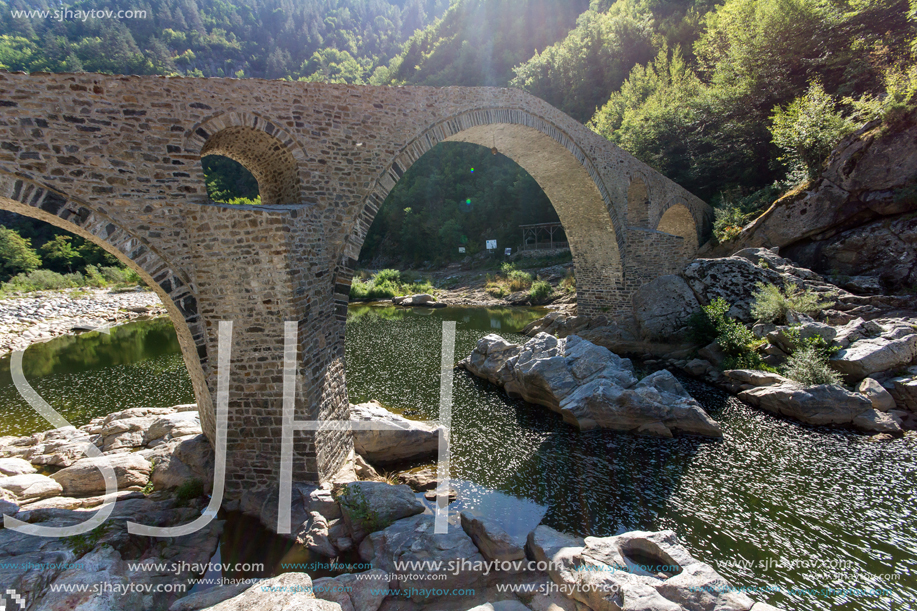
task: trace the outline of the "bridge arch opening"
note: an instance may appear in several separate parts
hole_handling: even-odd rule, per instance
[[[280,140],[256,128],[242,125],[228,127],[214,134],[207,139],[200,153],[202,161],[210,156],[219,156],[227,158],[244,167],[256,179],[261,202],[266,205],[299,204],[301,190],[296,159]]]
[[[355,221],[344,248],[342,263],[337,276],[341,285],[350,284],[354,267],[367,234],[378,211],[395,184],[418,159],[440,142],[466,142],[480,145],[504,155],[519,165],[537,182],[549,199],[563,227],[575,265],[578,306],[580,314],[596,315],[621,309],[626,288],[622,258],[625,231],[609,192],[589,157],[570,136],[545,119],[517,109],[487,109],[470,112],[438,122],[422,132],[397,153],[388,169],[380,176],[366,200],[360,215]],[[346,296],[337,295],[339,306],[345,308]]]
[[[695,219],[688,207],[682,202],[672,202],[664,211],[656,225],[656,230],[661,232],[683,237],[686,245],[690,253],[695,253],[699,245],[698,227]]]
[[[59,192],[27,180],[0,173],[0,209],[51,224],[98,246],[137,273],[143,281],[156,293],[166,310],[175,330],[200,413],[202,429],[212,442],[215,438],[215,422],[213,404],[204,371],[208,363],[208,355],[202,323],[198,312],[197,297],[186,274],[181,270],[164,259],[156,252],[113,220],[97,212],[85,204],[74,200]]]

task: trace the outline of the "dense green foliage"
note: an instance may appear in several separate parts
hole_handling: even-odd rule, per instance
[[[434,293],[434,287],[427,279],[394,269],[384,269],[369,277],[354,277],[349,293],[351,301],[369,301],[391,299],[392,297],[422,293],[429,294]]]
[[[17,231],[0,226],[0,281],[5,280],[17,274],[30,272],[38,268],[41,264],[41,260],[31,245],[31,240],[21,237]]]
[[[807,340],[796,342],[798,346],[781,369],[783,376],[807,386],[825,384],[842,385],[842,375],[830,367],[829,360],[831,354],[837,351],[838,347],[831,348],[821,336],[815,336]]]
[[[295,3],[278,0],[145,0],[135,3],[122,0],[83,0],[65,8],[72,10],[127,10],[147,12],[141,19],[54,19],[14,17],[11,10],[60,9],[59,4],[45,0],[27,3],[22,0],[0,1],[0,67],[12,70],[67,72],[83,71],[134,74],[179,74],[191,76],[221,76],[306,79],[318,70],[315,54],[328,55],[328,61],[334,61],[328,50],[336,50],[362,62],[368,68],[384,64],[401,50],[403,42],[446,10],[449,0],[313,0]]]
[[[485,147],[463,143],[445,143],[436,146],[412,166],[397,184],[378,213],[365,241],[361,256],[362,263],[375,267],[401,262],[410,264],[427,262],[440,263],[464,258],[457,249],[464,247],[468,256],[484,250],[486,239],[497,239],[500,254],[505,247],[517,248],[522,239],[518,225],[545,222],[557,222],[557,216],[549,200],[535,180],[510,159],[502,155],[494,155]]]
[[[786,177],[788,172],[803,166],[806,171],[817,169],[838,138],[864,121],[854,101],[885,94],[887,74],[902,70],[901,65],[913,62],[909,48],[915,36],[906,0],[868,0],[846,3],[828,3],[817,0],[728,0],[697,21],[698,38],[691,48],[667,46],[663,37],[658,56],[651,63],[635,67],[623,85],[593,117],[591,127],[702,197],[743,197]],[[815,107],[829,114],[816,120],[807,117]],[[836,100],[849,99],[846,109],[835,108]],[[814,127],[816,134],[804,133]]]
[[[390,65],[375,75],[375,83],[410,84],[444,86],[506,86],[513,76],[513,68],[531,57],[538,51],[563,38],[574,25],[578,15],[587,8],[587,0],[462,0],[453,4],[439,21],[427,29],[414,35],[406,44],[402,53],[393,59]]]

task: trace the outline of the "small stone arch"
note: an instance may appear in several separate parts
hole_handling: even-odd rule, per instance
[[[299,204],[304,201],[303,186],[305,182],[299,174],[305,160],[305,153],[292,136],[273,122],[256,114],[231,112],[212,117],[188,131],[184,149],[198,153],[201,158],[211,155],[220,155],[231,159],[246,167],[257,180],[263,205],[282,205]]]
[[[208,357],[202,322],[198,310],[198,302],[196,292],[187,275],[166,260],[149,245],[104,214],[95,210],[89,205],[33,181],[0,172],[0,209],[47,222],[88,240],[102,248],[133,269],[158,295],[166,308],[175,328],[182,351],[183,359],[190,375],[196,399],[199,406],[203,431],[213,440],[215,432],[211,396],[205,380],[204,370]]]
[[[686,201],[682,198],[674,198],[658,211],[655,219],[653,219],[652,226],[658,231],[683,237],[690,253],[696,252],[700,244],[703,219],[699,222]]]
[[[648,227],[649,223],[649,208],[650,202],[649,193],[646,178],[639,174],[632,177],[627,192],[627,221],[629,226],[634,227]]]

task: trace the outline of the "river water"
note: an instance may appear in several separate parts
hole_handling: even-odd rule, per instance
[[[661,439],[598,431],[582,433],[545,408],[508,398],[502,391],[462,371],[455,372],[451,467],[468,507],[492,513],[510,530],[522,533],[539,520],[555,528],[583,535],[606,536],[630,530],[673,529],[695,556],[713,566],[736,586],[748,588],[751,596],[792,611],[917,609],[917,440],[913,437],[878,443],[856,433],[802,425],[762,413],[709,386],[683,379],[685,386],[723,426],[723,441],[689,438]],[[456,321],[456,360],[465,357],[484,334],[497,333],[516,343],[526,340],[517,330],[545,312],[538,309],[447,308],[429,311],[353,304],[347,326],[348,389],[353,403],[374,399],[412,418],[436,419],[439,401],[439,371],[442,321]],[[32,347],[26,354],[26,375],[43,396],[77,425],[94,415],[137,405],[167,405],[194,400],[174,339],[156,320],[115,329],[111,338],[90,334]],[[10,387],[7,358],[0,361],[0,398],[5,411],[0,435],[42,430]]]

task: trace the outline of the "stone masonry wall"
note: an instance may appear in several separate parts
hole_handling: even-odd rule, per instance
[[[650,231],[649,219],[659,219],[668,203],[678,199],[702,225],[710,212],[703,202],[548,104],[519,90],[482,88],[368,87],[275,81],[57,74],[0,73],[0,208],[52,222],[96,242],[132,265],[163,298],[175,323],[208,436],[214,437],[213,395],[216,389],[217,326],[220,320],[234,321],[230,378],[227,495],[268,488],[276,483],[280,448],[284,321],[299,321],[296,419],[347,419],[348,405],[344,377],[344,327],[353,266],[372,218],[397,180],[423,153],[440,141],[458,140],[493,146],[519,163],[541,184],[559,212],[574,256],[582,313],[625,312],[634,289],[689,257],[683,238]],[[245,164],[258,180],[264,206],[230,206],[208,203],[200,159],[207,154],[221,154]],[[294,442],[294,473],[298,481],[330,478],[352,448],[348,433],[299,433]],[[647,191],[640,213],[628,215],[628,189],[637,176]]]

